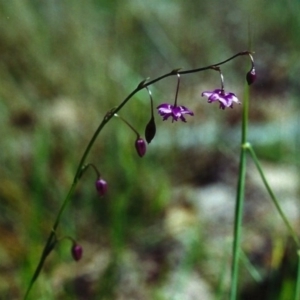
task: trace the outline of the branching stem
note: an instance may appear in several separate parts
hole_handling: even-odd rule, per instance
[[[118,113],[123,107],[136,93],[145,88],[165,78],[172,76],[177,76],[195,73],[207,70],[224,64],[236,58],[237,57],[246,55],[251,57],[251,51],[242,51],[221,62],[204,67],[182,71],[179,71],[182,69],[176,69],[170,72],[151,80],[146,79],[139,83],[137,87],[116,107],[107,113],[103,119],[94,133],[85,150],[80,160],[70,189],[59,210],[55,220],[51,231],[50,232],[46,243],[39,262],[37,267],[32,277],[26,292],[24,299],[25,300],[27,299],[32,288],[34,283],[38,277],[46,259],[53,249],[56,243],[55,233],[60,222],[61,217],[67,206],[70,201],[79,179],[82,174],[82,169],[86,162],[87,157],[97,138],[99,134],[114,115]]]

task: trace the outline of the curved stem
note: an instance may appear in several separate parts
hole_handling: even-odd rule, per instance
[[[101,175],[97,168],[94,164],[90,163],[86,165],[86,168],[91,167],[92,167],[95,172],[97,177],[95,178],[99,179],[101,176]]]
[[[195,73],[207,70],[212,68],[213,67],[219,66],[224,64],[234,59],[239,56],[248,55],[252,53],[248,51],[242,51],[225,60],[215,64],[210,65],[205,67],[194,69],[183,71],[178,71],[181,69],[177,69],[170,72],[150,81],[146,82],[145,80],[141,82],[141,83],[138,87],[138,89],[134,94],[141,89],[145,87],[153,84],[165,78],[170,76],[174,76],[178,74],[181,75]]]
[[[140,136],[136,129],[132,126],[129,122],[119,115],[115,113],[114,112],[114,116],[118,118],[124,122],[137,136],[138,139]]]
[[[46,259],[53,249],[56,243],[56,230],[59,224],[60,219],[62,214],[70,200],[76,185],[76,182],[74,182],[71,187],[66,198],[65,199],[59,211],[55,221],[52,229],[50,233],[44,248],[39,262],[35,271],[32,277],[29,285],[26,291],[24,298],[24,300],[26,300],[31,290],[34,283],[38,277],[40,273]]]
[[[26,300],[34,283],[39,275],[42,268],[47,257],[53,249],[55,245],[55,233],[60,222],[61,217],[67,206],[70,201],[79,179],[81,175],[82,169],[85,163],[87,157],[99,134],[114,115],[115,114],[122,109],[125,104],[139,91],[167,77],[171,76],[195,73],[209,69],[213,66],[219,66],[224,64],[230,61],[239,56],[249,55],[250,51],[244,51],[238,53],[227,59],[216,64],[215,64],[200,68],[183,71],[178,71],[181,69],[174,70],[156,78],[150,81],[144,80],[115,108],[108,112],[103,119],[94,133],[85,150],[80,160],[71,186],[69,191],[60,208],[51,231],[48,238],[37,267],[33,275],[24,297]]]

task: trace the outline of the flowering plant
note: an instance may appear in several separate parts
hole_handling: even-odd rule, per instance
[[[60,208],[46,242],[36,269],[28,286],[24,299],[28,298],[29,294],[43,267],[47,258],[61,239],[57,238],[57,230],[64,212],[71,201],[74,192],[78,183],[82,176],[90,167],[95,171],[96,175],[95,188],[100,196],[105,196],[113,185],[106,182],[94,164],[86,163],[88,156],[98,136],[102,130],[109,122],[114,117],[119,119],[124,123],[137,135],[133,145],[139,157],[144,157],[146,154],[146,142],[149,144],[155,136],[156,132],[156,127],[154,114],[152,94],[149,87],[159,81],[171,76],[177,76],[177,83],[174,104],[164,103],[157,106],[158,114],[162,117],[164,121],[171,118],[172,122],[180,120],[185,123],[186,122],[185,115],[194,116],[194,112],[185,106],[177,104],[178,100],[180,81],[181,76],[208,70],[213,70],[218,71],[221,79],[221,87],[216,88],[211,91],[204,91],[201,95],[207,97],[209,103],[218,102],[221,109],[232,108],[234,103],[239,104],[241,103],[233,92],[225,92],[224,83],[224,78],[220,66],[240,56],[246,56],[250,58],[251,62],[251,67],[245,76],[249,87],[256,79],[256,75],[252,53],[249,51],[242,51],[227,59],[218,63],[204,67],[188,70],[176,69],[152,80],[147,79],[140,82],[134,90],[116,107],[107,112],[89,142],[79,162],[74,177],[73,182]],[[238,272],[240,253],[240,244],[242,229],[242,217],[245,188],[246,160],[246,152],[250,154],[271,197],[279,213],[295,242],[298,248],[300,248],[300,241],[289,223],[280,206],[267,181],[254,151],[251,145],[247,140],[248,123],[248,117],[249,93],[247,92],[242,104],[243,108],[241,148],[236,203],[232,255],[233,253],[232,266],[231,287],[230,296],[232,300],[236,299],[237,295],[238,277]],[[151,117],[145,128],[145,141],[138,131],[134,126],[118,114],[121,110],[135,94],[144,89],[148,91],[151,104]],[[73,240],[71,254],[76,261],[82,259],[83,248]],[[297,298],[300,294],[300,282],[298,282],[296,294]]]

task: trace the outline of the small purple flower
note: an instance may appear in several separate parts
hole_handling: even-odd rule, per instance
[[[213,91],[206,91],[202,93],[202,96],[206,96],[208,99],[208,103],[213,103],[211,102],[219,101],[221,110],[222,109],[224,109],[227,107],[233,108],[233,102],[240,104],[240,102],[234,93],[228,92],[230,93],[226,93],[223,89],[216,89]]]
[[[186,122],[186,120],[183,115],[186,114],[193,116],[194,114],[193,112],[184,106],[180,106],[172,105],[167,103],[163,103],[165,104],[162,104],[157,107],[158,111],[159,114],[163,117],[163,121],[167,120],[170,117],[172,117],[172,123],[175,119],[176,122],[180,117],[181,121]]]
[[[146,145],[145,141],[141,138],[140,137],[136,140],[135,145],[135,147],[139,156],[142,157],[145,155],[146,151]]]
[[[99,195],[102,196],[106,194],[107,190],[107,182],[104,180],[100,178],[95,182],[95,185]]]
[[[82,256],[83,250],[81,246],[75,243],[74,243],[71,249],[71,253],[73,258],[74,258],[75,261],[79,261],[80,260]]]
[[[246,78],[248,85],[251,85],[256,79],[256,72],[254,67],[252,67],[250,71],[247,73]]]

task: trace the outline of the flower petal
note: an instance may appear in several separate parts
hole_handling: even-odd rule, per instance
[[[221,104],[225,107],[228,107],[229,106],[228,103],[227,99],[223,97],[220,96],[218,100],[220,103]]]
[[[182,114],[188,114],[192,116],[194,115],[194,113],[186,107],[184,106],[179,106],[181,113]]]
[[[167,120],[171,115],[172,117],[172,113],[167,114],[162,115],[163,117],[163,121]]]
[[[237,97],[236,97],[234,93],[228,93],[227,98],[231,98],[231,101],[239,104],[240,102]]]
[[[208,98],[208,102],[210,103],[213,102],[218,101],[220,105],[219,107],[222,109],[224,109],[227,107],[233,107],[233,102],[240,104],[238,103],[240,103],[238,99],[235,95],[235,94],[230,92],[228,93],[221,89],[216,89],[212,91],[206,91],[202,93],[202,96],[206,96]]]
[[[159,114],[163,115],[164,114],[171,114],[173,109],[173,106],[169,104],[165,103],[163,104],[162,104],[157,107]]]
[[[201,96],[204,97],[202,96],[209,97],[215,92],[206,91],[204,92],[202,92]]]
[[[209,104],[210,103],[215,101],[219,101],[220,99],[220,97],[218,93],[215,93],[211,94],[211,95],[208,99]]]
[[[186,120],[182,114],[180,117],[181,121],[186,122]]]
[[[179,119],[184,122],[186,122],[185,118],[182,116],[185,114],[194,115],[194,113],[186,107],[184,106],[174,106],[170,104],[166,103],[165,103],[163,104],[162,104],[157,107],[158,111],[158,112],[163,118],[163,120],[167,120],[170,117],[172,117],[172,122],[177,121]]]

